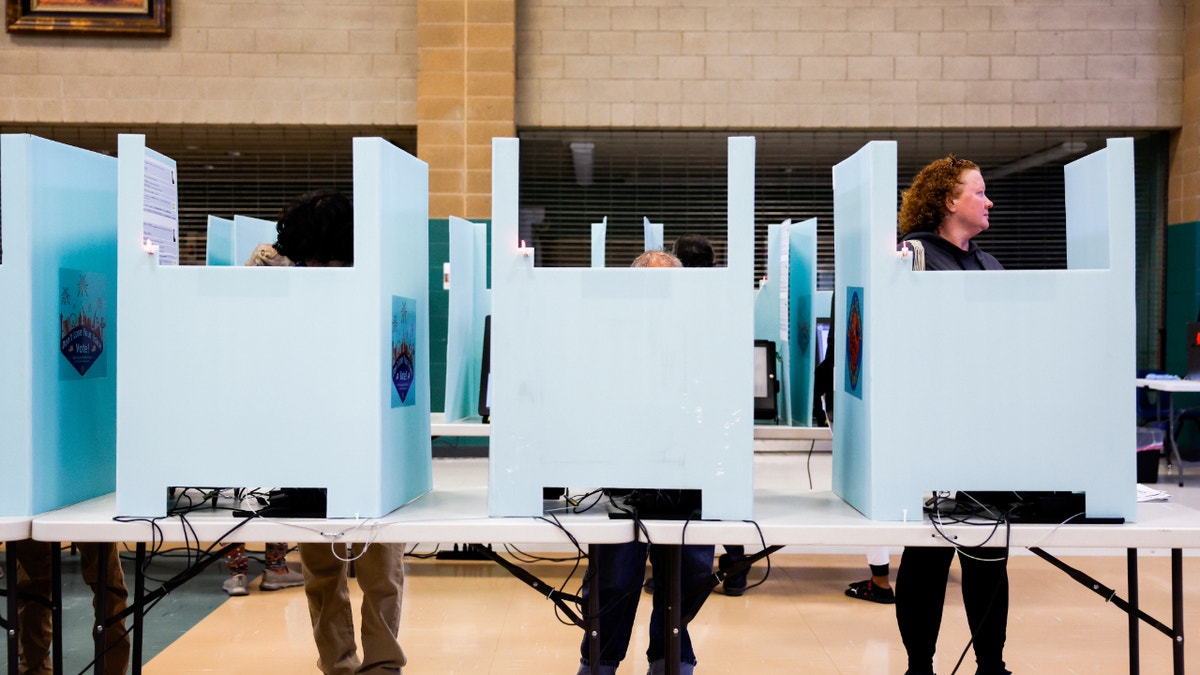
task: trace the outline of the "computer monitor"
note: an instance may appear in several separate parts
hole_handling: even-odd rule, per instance
[[[776,375],[776,356],[775,343],[767,340],[754,340],[754,420],[773,420],[778,418],[777,393],[779,389],[779,385]]]
[[[481,363],[481,369],[480,386],[478,400],[478,411],[484,422],[488,422],[490,418],[490,396],[491,392],[490,371],[490,326],[491,316],[487,315],[485,319]]]
[[[831,327],[831,320],[828,318],[818,318],[816,322],[816,330],[814,331],[816,342],[816,363],[819,364],[825,360],[828,346],[828,338]]]

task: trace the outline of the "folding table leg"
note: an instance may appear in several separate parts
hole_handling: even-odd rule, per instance
[[[95,612],[93,628],[94,650],[94,662],[93,667],[95,675],[104,675],[105,669],[105,623],[108,616],[108,590],[109,585],[107,560],[112,543],[102,542],[98,544],[97,584],[95,594]]]
[[[146,545],[143,541],[136,544],[134,583],[134,606],[132,618],[132,675],[140,675],[142,671],[144,612],[145,614],[145,567]]]
[[[7,641],[7,648],[8,670],[9,675],[17,675],[18,645],[18,629],[17,620],[18,608],[16,557],[10,547],[6,548],[5,572],[6,588],[6,607],[5,622]]]
[[[669,604],[664,628],[666,632],[665,653],[667,675],[679,675],[680,671],[682,618],[681,609],[682,596],[681,587],[681,558],[682,546],[678,545],[665,546],[666,552],[665,561],[667,565],[668,576],[667,580],[669,593],[668,600]]]
[[[1140,622],[1138,614],[1139,593],[1138,588],[1138,570],[1137,549],[1127,549],[1127,568],[1128,600],[1129,608],[1127,612],[1129,636],[1129,669],[1130,675],[1140,675],[1140,645],[1139,634]]]
[[[1174,675],[1185,675],[1184,628],[1184,614],[1183,591],[1184,587],[1181,549],[1172,549],[1171,554],[1172,611],[1173,649]]]
[[[591,675],[595,675],[599,672],[601,651],[600,646],[600,596],[599,565],[588,565],[592,572],[589,581],[589,595],[587,611],[587,620],[588,626],[586,630],[590,631],[589,650],[589,659]],[[589,561],[598,560],[596,544],[590,544],[588,548]]]
[[[62,646],[63,642],[62,591],[61,542],[52,542],[52,552],[50,557],[51,565],[51,591],[52,641],[52,667],[54,675],[62,675],[64,668]]]

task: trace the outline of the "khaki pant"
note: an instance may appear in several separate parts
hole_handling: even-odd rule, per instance
[[[18,625],[20,662],[18,672],[22,675],[39,675],[51,673],[52,612],[47,605],[33,600],[20,600],[18,604]],[[55,553],[52,543],[25,540],[8,544],[8,550],[16,559],[18,569],[16,587],[19,594],[48,602],[52,594],[51,558]],[[100,564],[105,564],[107,572],[107,592],[108,612],[110,617],[125,610],[128,596],[120,563],[118,546],[109,546],[109,554],[103,562],[99,558],[99,543],[77,543],[83,580],[92,588],[94,608]],[[123,675],[127,672],[130,660],[130,641],[124,627],[124,620],[106,628],[104,666],[106,675]]]
[[[342,544],[302,543],[299,548],[305,579],[305,589],[319,657],[318,668],[327,675],[389,675],[401,673],[407,661],[398,641],[404,578],[403,561],[404,544],[372,544],[362,551],[362,545],[354,545],[354,553],[362,553],[355,562],[356,578],[363,595],[361,617],[362,661],[358,658],[347,578],[346,546]]]

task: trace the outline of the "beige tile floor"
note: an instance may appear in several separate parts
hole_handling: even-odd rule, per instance
[[[893,607],[852,600],[841,594],[846,583],[863,576],[863,558],[852,555],[793,554],[774,556],[770,580],[740,598],[714,594],[691,628],[703,673],[898,674],[904,671],[904,652],[896,626]],[[401,640],[410,662],[407,673],[470,674],[575,673],[580,631],[557,621],[550,603],[491,563],[408,561]],[[1122,612],[1037,558],[1019,555],[1010,562],[1013,593],[1007,650],[1010,668],[1016,673],[1128,673],[1126,621]],[[249,596],[231,599],[145,666],[147,675],[187,673],[315,673],[315,656],[303,592],[300,588],[264,593],[255,588]],[[968,637],[955,575],[949,593],[938,653],[938,673],[949,674]],[[1142,557],[1142,605],[1152,615],[1169,620],[1169,558]],[[1142,628],[1142,673],[1171,673],[1170,640],[1150,628]],[[1068,559],[1125,595],[1124,558],[1087,556]],[[649,602],[643,601],[623,673],[644,673]],[[1187,592],[1189,635],[1200,631],[1200,590]],[[529,567],[544,579],[560,582],[570,569],[562,564],[539,563]],[[1188,648],[1191,667],[1200,666],[1200,648]],[[973,673],[969,658],[959,672]],[[360,600],[352,583],[354,602]]]
[[[865,560],[861,555],[800,552],[773,556],[770,579],[741,597],[713,595],[691,627],[702,673],[902,674],[906,663],[892,607],[848,599],[843,594],[846,583],[865,577]],[[401,640],[409,659],[408,674],[573,674],[577,666],[580,630],[557,621],[552,604],[493,564],[480,562],[451,562],[408,559]],[[1129,672],[1126,614],[1038,558],[1017,552],[1010,564],[1012,595],[1006,655],[1013,673],[1097,674]],[[190,673],[315,673],[315,655],[302,588],[265,593],[254,587],[248,597],[232,598],[145,666],[147,675]],[[957,585],[957,564],[953,569],[936,666],[941,675],[950,674],[969,637]],[[1169,624],[1169,558],[1156,551],[1140,558],[1142,609]],[[1066,558],[1126,598],[1124,555],[1087,555]],[[1170,640],[1150,627],[1141,628],[1141,673],[1171,673]],[[649,603],[644,595],[632,643],[620,675],[644,673]],[[1191,468],[1189,488],[1159,484],[1185,503],[1200,501],[1200,469]],[[1186,634],[1200,632],[1200,589],[1186,592]],[[526,566],[539,576],[557,585],[570,573],[569,564],[539,563]],[[828,480],[828,456],[814,459],[815,487]],[[1200,672],[1200,647],[1187,645],[1189,672]],[[1200,574],[1197,559],[1185,558],[1185,574],[1194,578]],[[192,582],[219,585],[219,576],[206,575]],[[975,673],[970,654],[958,673]],[[766,569],[759,565],[752,574],[752,581]],[[353,600],[359,602],[357,588],[351,583]],[[893,573],[900,553],[893,551]]]

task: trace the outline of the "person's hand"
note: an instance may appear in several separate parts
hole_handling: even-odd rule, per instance
[[[280,255],[272,245],[268,244],[259,244],[255,249],[247,262],[247,266],[291,266],[293,263],[287,257]]]

